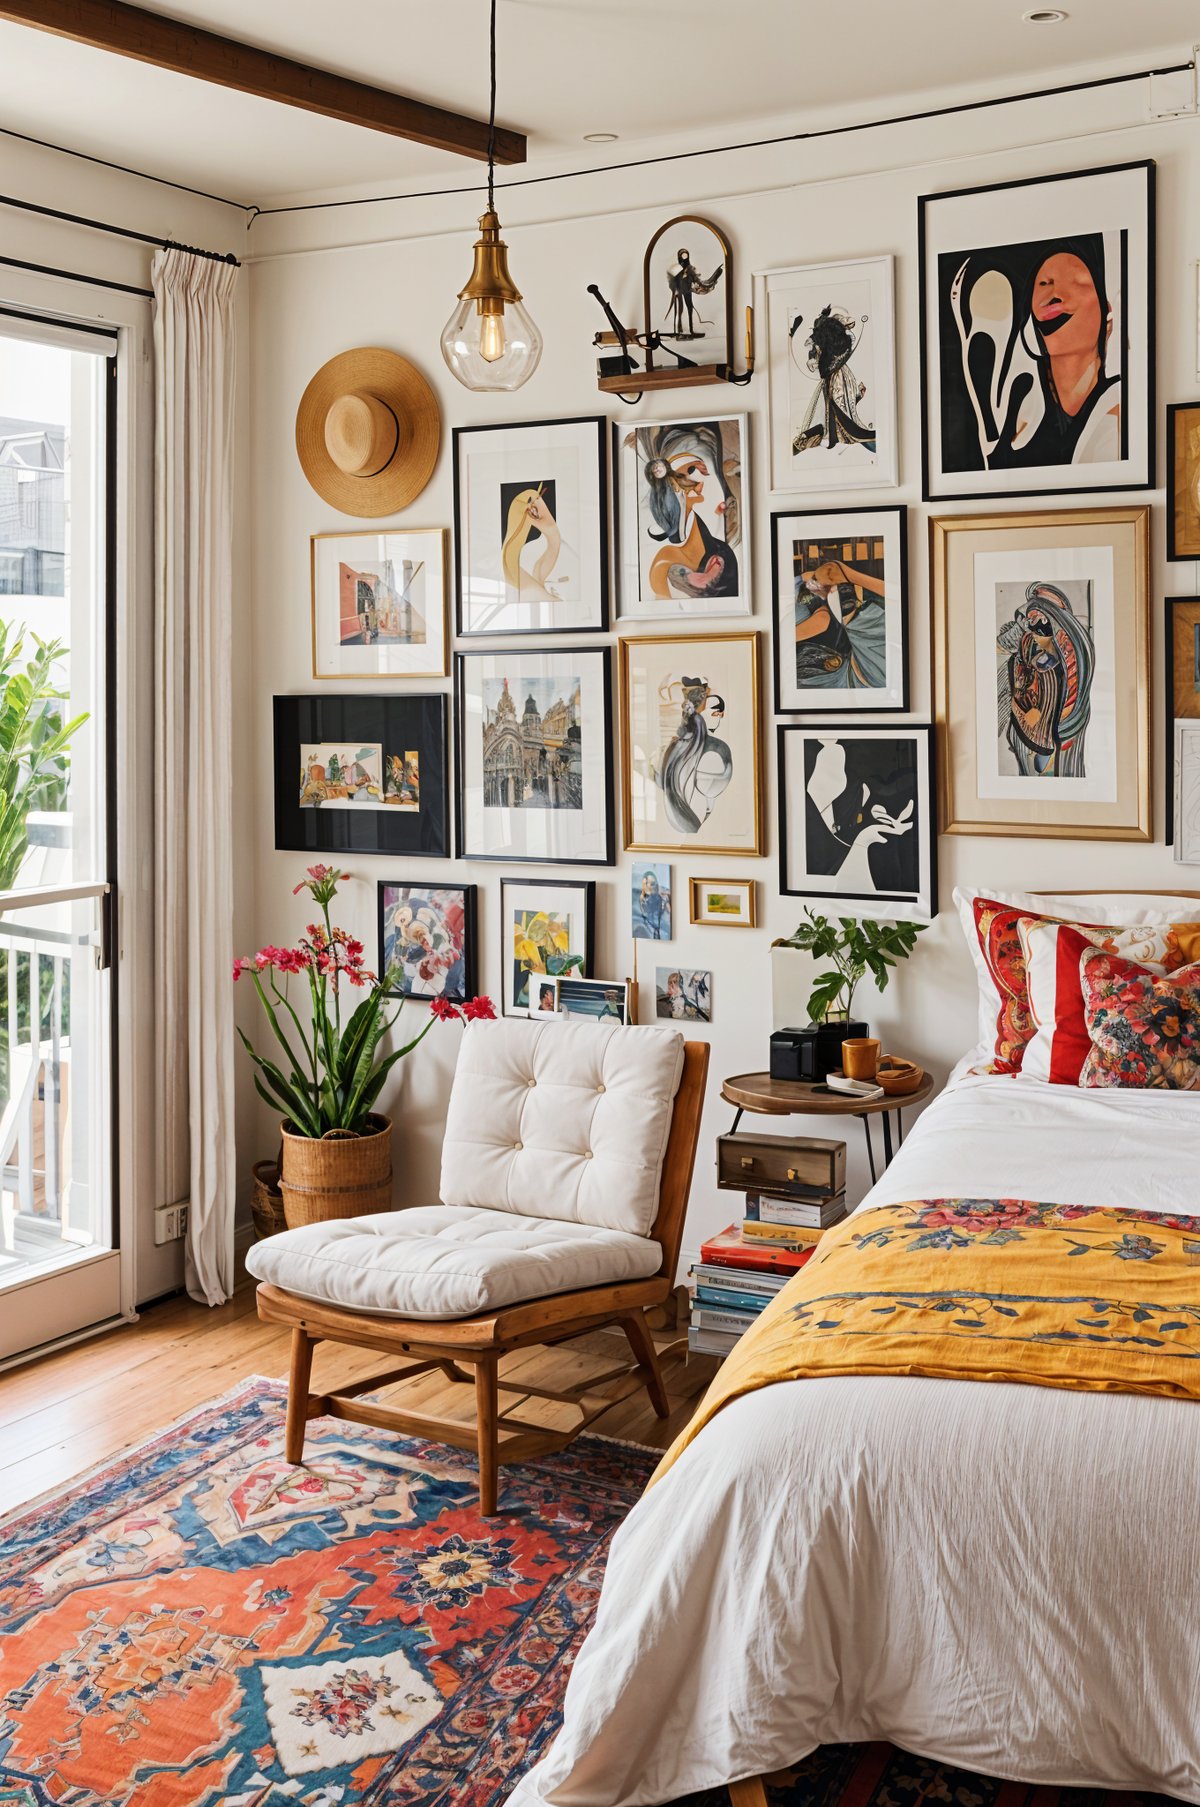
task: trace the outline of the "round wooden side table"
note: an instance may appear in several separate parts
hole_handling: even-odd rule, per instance
[[[896,1115],[897,1148],[903,1143],[902,1109],[925,1102],[935,1090],[935,1080],[927,1073],[917,1089],[902,1096],[883,1096],[864,1101],[808,1082],[773,1079],[768,1072],[752,1072],[725,1078],[720,1095],[737,1109],[730,1134],[735,1133],[745,1112],[774,1116],[813,1115],[851,1116],[862,1119],[873,1185],[878,1178],[870,1120],[874,1115],[882,1116],[885,1172],[893,1157],[891,1113]]]

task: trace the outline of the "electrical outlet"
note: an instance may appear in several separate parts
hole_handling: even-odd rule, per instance
[[[159,1246],[183,1238],[187,1229],[189,1206],[187,1202],[159,1206],[155,1212],[155,1245]]]

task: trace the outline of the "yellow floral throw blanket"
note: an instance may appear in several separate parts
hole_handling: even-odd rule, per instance
[[[737,1397],[780,1381],[824,1376],[901,1375],[1014,1382],[1055,1387],[1200,1399],[1200,1218],[1013,1200],[952,1199],[902,1203],[853,1215],[823,1237],[814,1256],[779,1293],[729,1355],[691,1422],[671,1447],[651,1480],[657,1480],[720,1409]]]

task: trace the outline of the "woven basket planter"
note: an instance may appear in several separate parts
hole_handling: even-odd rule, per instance
[[[298,1136],[282,1125],[282,1168],[280,1178],[287,1227],[291,1229],[318,1222],[380,1212],[392,1208],[391,1121],[379,1114],[368,1118],[371,1129],[365,1134],[333,1130],[320,1139]]]
[[[280,1163],[276,1160],[261,1160],[253,1164],[253,1188],[251,1198],[251,1212],[257,1238],[262,1239],[282,1231],[287,1227],[279,1184]]]

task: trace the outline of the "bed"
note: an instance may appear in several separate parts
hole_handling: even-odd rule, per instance
[[[615,1538],[596,1621],[569,1678],[562,1732],[510,1798],[513,1807],[639,1807],[788,1767],[821,1743],[883,1739],[940,1761],[1028,1783],[1157,1790],[1200,1803],[1200,1413],[1193,1401],[923,1377],[854,1375],[774,1384],[726,1405],[638,1504]],[[854,1217],[905,1201],[954,1197],[1023,1199],[1189,1215],[1200,1205],[1200,1098],[1162,1091],[1088,1091],[972,1072],[964,1061]]]

